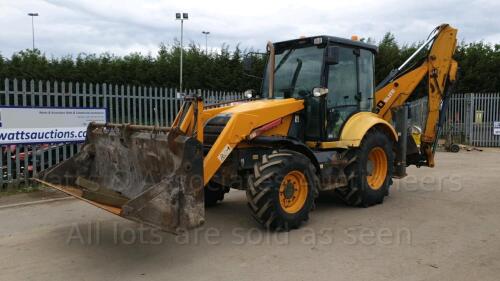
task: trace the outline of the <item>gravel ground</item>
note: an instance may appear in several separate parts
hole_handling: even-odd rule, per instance
[[[406,179],[396,181],[384,204],[369,208],[348,208],[333,198],[322,198],[308,223],[300,229],[286,233],[271,233],[261,230],[251,218],[246,206],[244,191],[231,191],[221,205],[207,210],[207,223],[202,227],[185,235],[175,236],[147,229],[76,200],[63,200],[26,206],[2,208],[2,204],[12,205],[14,199],[5,199],[0,204],[0,280],[293,280],[499,280],[500,273],[500,149],[487,149],[483,152],[437,153],[437,168],[410,168]]]

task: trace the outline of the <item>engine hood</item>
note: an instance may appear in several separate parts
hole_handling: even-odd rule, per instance
[[[237,114],[252,114],[259,115],[264,114],[267,116],[275,116],[278,118],[302,110],[304,107],[304,101],[292,98],[286,99],[265,99],[242,103],[229,108],[221,112],[220,114],[228,114],[232,115]]]

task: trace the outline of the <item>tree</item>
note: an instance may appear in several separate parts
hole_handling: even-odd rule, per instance
[[[175,87],[179,87],[180,45],[176,39],[170,46],[160,42],[158,53],[154,54],[133,53],[123,56],[116,56],[110,53],[96,54],[79,53],[76,57],[66,56],[59,58],[49,58],[38,50],[28,49],[14,53],[9,59],[0,54],[0,84],[6,78],[12,78],[57,81],[71,81],[101,83]],[[218,52],[205,53],[204,49],[192,42],[184,49],[184,89],[198,89],[236,91],[251,89],[257,90],[261,89],[262,79],[254,77],[262,77],[267,58],[256,54],[251,50],[241,50],[238,44],[231,52],[230,46],[223,44]],[[462,92],[489,91],[500,91],[500,44],[493,45],[483,42],[462,43],[458,45],[455,57],[459,64],[459,81],[456,90]],[[415,51],[421,42],[399,46],[394,35],[388,31],[378,44],[379,51],[376,57],[375,73],[377,83],[387,76],[391,70],[397,67]],[[248,72],[243,70],[243,59],[246,55],[253,59],[252,69]],[[374,44],[374,40],[370,38],[361,40]]]
[[[375,62],[376,62],[375,68],[375,72],[376,84],[382,80],[389,74],[391,70],[399,66],[400,58],[400,50],[396,42],[395,38],[393,34],[389,32],[387,32],[381,41],[378,46],[378,52],[376,56]]]

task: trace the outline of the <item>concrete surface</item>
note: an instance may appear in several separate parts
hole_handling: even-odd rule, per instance
[[[0,280],[327,280],[500,280],[500,150],[489,149],[482,152],[438,153],[436,168],[413,168],[408,171],[410,176],[395,183],[389,196],[382,205],[364,209],[347,207],[330,198],[323,198],[303,228],[287,233],[269,233],[260,229],[248,215],[244,192],[232,190],[222,205],[207,210],[207,222],[205,226],[186,235],[176,236],[149,230],[76,200],[68,200],[22,207],[0,209]]]
[[[68,199],[73,198],[55,189],[49,188],[39,187],[35,191],[25,192],[19,191],[13,192],[15,191],[0,192],[0,208],[7,208],[28,205],[38,204],[42,203],[55,201],[60,200]]]

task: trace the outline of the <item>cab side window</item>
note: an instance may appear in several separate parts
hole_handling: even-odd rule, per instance
[[[326,130],[328,140],[338,139],[341,127],[352,113],[359,110],[358,94],[357,61],[357,56],[354,49],[345,47],[339,47],[339,63],[329,66],[328,81],[328,86],[329,92],[327,98],[327,115]]]
[[[371,111],[373,106],[374,79],[374,54],[368,50],[361,49],[359,58],[358,56],[359,74],[359,90],[361,95],[360,106],[360,111]]]

